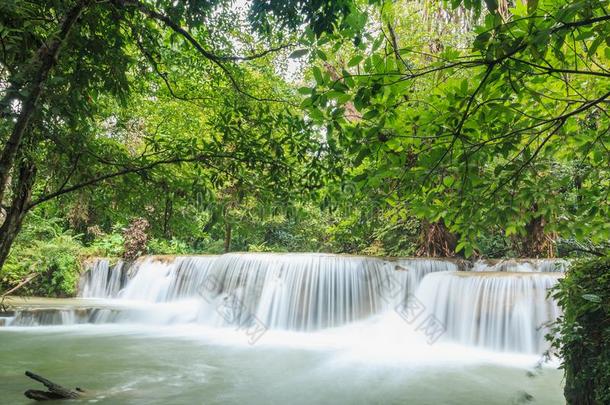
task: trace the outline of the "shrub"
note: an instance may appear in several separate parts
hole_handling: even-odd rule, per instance
[[[565,374],[565,384],[564,393],[568,404],[589,405],[610,404],[610,257],[577,262],[572,265],[564,277],[554,289],[551,294],[558,302],[564,313],[558,320],[553,334],[548,337],[562,359],[562,364]]]
[[[259,252],[257,253],[266,252],[278,252],[279,250],[275,248],[264,243],[259,243],[261,244],[249,244],[248,247],[248,252]]]
[[[88,256],[111,257],[122,257],[124,252],[124,245],[125,243],[122,235],[116,231],[109,234],[101,234],[84,250],[84,254]]]
[[[33,219],[26,223],[15,244],[2,270],[0,281],[0,287],[6,290],[18,284],[24,279],[35,273],[39,273],[33,280],[15,293],[21,295],[58,296],[70,296],[75,295],[81,267],[79,257],[82,246],[77,236],[63,230],[59,220],[53,219],[42,219],[33,215]]]
[[[152,238],[148,243],[147,248],[147,253],[154,255],[181,255],[185,254],[194,253],[190,246],[186,242],[173,238],[170,240],[156,238]]]

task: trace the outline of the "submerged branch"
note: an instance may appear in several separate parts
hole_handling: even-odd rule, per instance
[[[23,394],[28,398],[38,401],[65,399],[77,399],[81,397],[81,392],[85,392],[79,388],[72,390],[68,389],[49,380],[41,376],[26,370],[25,375],[43,384],[49,391],[33,390],[28,390]]]

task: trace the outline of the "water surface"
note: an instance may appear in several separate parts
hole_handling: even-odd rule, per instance
[[[458,346],[432,345],[397,348],[368,345],[365,340],[355,343],[353,337],[357,330],[344,330],[329,334],[270,334],[255,345],[248,345],[236,331],[216,331],[216,336],[193,326],[159,328],[119,325],[80,325],[70,327],[66,326],[1,329],[0,334],[0,404],[30,404],[23,394],[26,389],[42,387],[22,374],[28,369],[65,386],[78,386],[89,390],[89,398],[74,403],[125,404],[440,404],[518,404],[528,393],[536,404],[562,404],[560,371],[547,367],[534,377],[528,376],[537,358],[516,355],[472,352]]]

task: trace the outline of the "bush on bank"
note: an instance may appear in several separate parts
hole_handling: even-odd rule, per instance
[[[20,295],[31,295],[57,297],[71,296],[75,294],[81,266],[79,258],[83,247],[78,238],[70,232],[64,230],[59,221],[35,221],[25,226],[19,236],[0,274],[0,288],[5,291],[19,284],[25,279],[35,275],[33,279],[14,293]]]
[[[575,262],[551,293],[563,310],[563,314],[556,324],[553,335],[548,336],[562,360],[561,366],[565,374],[565,385],[564,392],[568,405],[595,405],[610,404],[610,257]]]

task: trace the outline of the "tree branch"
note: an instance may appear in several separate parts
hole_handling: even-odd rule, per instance
[[[32,63],[35,68],[31,84],[28,89],[28,95],[23,104],[10,136],[7,140],[0,156],[0,201],[2,201],[7,187],[7,183],[17,154],[20,149],[22,141],[28,129],[30,122],[38,107],[38,103],[42,93],[44,85],[52,69],[57,64],[57,59],[64,44],[70,32],[88,3],[88,0],[81,0],[74,5],[67,13],[61,26],[59,33],[47,44],[43,44],[39,49]]]
[[[489,64],[484,76],[479,84],[473,93],[470,97],[465,110],[459,123],[453,135],[452,140],[450,144],[443,154],[438,160],[433,167],[429,170],[422,183],[422,187],[424,183],[425,184],[433,173],[443,161],[452,149],[456,142],[459,138],[461,134],[462,129],[465,122],[468,117],[470,109],[477,95],[482,89],[494,68],[494,64]]]
[[[68,187],[61,188],[56,191],[39,198],[33,201],[28,205],[27,210],[28,210],[44,202],[48,201],[57,197],[77,190],[86,187],[91,186],[108,179],[132,173],[136,173],[152,169],[160,165],[202,161],[210,156],[198,155],[193,157],[183,158],[179,157],[164,159],[149,163],[142,166],[134,167],[127,167],[120,170],[102,175]]]
[[[132,0],[120,1],[121,4],[133,6],[145,15],[155,20],[159,21],[181,36],[194,47],[196,51],[219,67],[225,74],[237,91],[249,98],[263,102],[279,102],[284,103],[288,101],[284,100],[261,97],[256,96],[242,89],[227,67],[222,63],[223,61],[240,60],[245,60],[254,59],[255,54],[253,57],[223,57],[215,55],[207,50],[187,31],[167,16],[149,8],[144,4],[138,1]],[[272,51],[270,49],[267,53]]]

